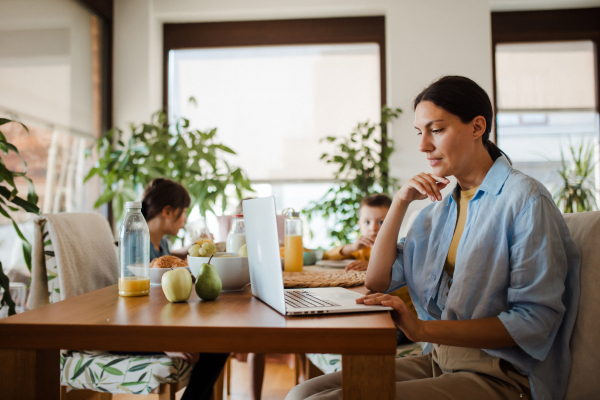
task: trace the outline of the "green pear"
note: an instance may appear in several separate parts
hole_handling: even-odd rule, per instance
[[[161,287],[167,299],[171,302],[184,302],[188,300],[191,294],[193,283],[191,273],[185,268],[177,268],[164,273],[161,279]]]
[[[219,296],[222,290],[222,281],[217,271],[214,266],[210,264],[212,257],[212,255],[208,263],[204,263],[200,266],[195,285],[195,290],[198,296],[203,300],[214,300]]]

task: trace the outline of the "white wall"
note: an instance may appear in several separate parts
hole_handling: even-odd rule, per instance
[[[413,127],[412,100],[424,87],[442,75],[459,74],[472,78],[491,94],[492,83],[490,5],[488,0],[306,0],[299,1],[263,0],[246,1],[242,0],[120,0],[115,2],[114,73],[114,124],[125,128],[128,123],[147,120],[152,112],[162,106],[162,24],[168,22],[191,22],[363,16],[385,15],[386,19],[387,87],[388,105],[402,108],[405,114],[392,125],[392,135],[397,145],[391,161],[391,173],[403,182],[421,171],[430,171],[424,156],[418,152],[418,138]]]

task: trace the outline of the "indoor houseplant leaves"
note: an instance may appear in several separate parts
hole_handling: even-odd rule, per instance
[[[3,159],[0,157],[0,214],[7,218],[11,221],[16,232],[23,242],[23,252],[25,261],[30,271],[31,269],[31,246],[22,233],[17,224],[12,217],[11,212],[23,210],[30,213],[39,214],[39,210],[37,206],[38,198],[32,180],[26,176],[27,170],[27,165],[16,147],[12,144],[8,142],[4,134],[0,130],[0,149],[4,155],[8,155],[11,151],[17,154],[22,161],[23,165],[23,172],[12,171],[8,169]],[[15,304],[10,295],[9,286],[9,279],[3,272],[1,262],[0,264],[0,287],[2,287],[4,293],[0,301],[0,307],[9,306],[8,316],[15,314]],[[19,196],[15,182],[15,178],[24,178],[28,183],[28,193],[26,199]],[[14,121],[0,117],[0,126]],[[28,129],[25,125],[21,124],[24,129],[29,133]]]
[[[117,220],[122,216],[125,202],[135,200],[138,196],[139,191],[153,179],[159,177],[168,178],[180,183],[189,190],[191,201],[189,212],[197,204],[203,217],[208,210],[214,213],[213,209],[220,202],[224,212],[226,205],[226,187],[231,184],[235,186],[237,195],[241,199],[243,190],[252,191],[249,180],[241,169],[233,167],[224,158],[224,154],[236,154],[233,150],[217,141],[216,128],[205,132],[189,128],[189,120],[182,118],[170,124],[167,114],[160,110],[152,115],[151,122],[131,126],[131,134],[126,134],[118,128],[113,128],[97,141],[98,163],[89,171],[85,181],[96,175],[103,181],[104,192],[96,202],[95,207],[111,202]]]
[[[377,124],[369,122],[359,123],[350,136],[334,137],[330,136],[322,139],[335,144],[337,148],[334,154],[325,153],[321,157],[325,162],[334,164],[337,168],[333,178],[338,182],[320,200],[311,203],[303,211],[309,219],[317,215],[322,216],[328,220],[331,216],[336,220],[331,232],[336,244],[345,244],[352,240],[357,229],[358,219],[357,210],[361,200],[370,194],[379,193],[393,194],[398,188],[398,180],[389,177],[389,158],[394,150],[394,143],[387,135],[387,124],[398,117],[402,110],[383,107],[381,117],[381,122]]]
[[[586,145],[582,142],[578,149],[571,144],[570,149],[572,160],[570,164],[566,162],[564,155],[561,150],[561,165],[557,171],[562,179],[561,184],[557,187],[553,196],[557,206],[565,213],[589,211],[596,209],[596,189],[594,183],[595,159],[595,145],[591,142]]]

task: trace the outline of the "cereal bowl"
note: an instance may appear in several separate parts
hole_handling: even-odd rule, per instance
[[[234,253],[218,253],[211,259],[210,264],[214,266],[221,278],[223,291],[233,291],[242,290],[250,281],[249,266],[247,257],[239,257]],[[197,277],[201,264],[209,262],[210,257],[192,257],[188,255],[187,259],[190,270],[194,277]]]

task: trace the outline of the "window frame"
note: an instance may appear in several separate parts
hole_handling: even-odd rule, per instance
[[[600,14],[600,7],[596,8],[590,8],[555,10],[529,11],[493,12],[491,16],[492,36],[492,59],[494,114],[497,115],[498,109],[497,105],[496,70],[496,45],[512,43],[550,42],[589,40],[593,42],[595,57],[595,75],[596,85],[595,90],[596,112],[600,114],[600,77],[598,71],[598,63],[600,59]],[[493,141],[497,143],[497,124],[494,123]]]

